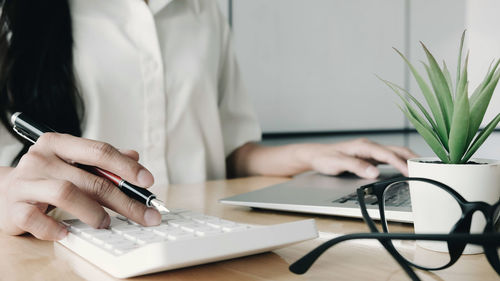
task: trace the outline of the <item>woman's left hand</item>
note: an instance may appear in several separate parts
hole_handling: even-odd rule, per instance
[[[408,172],[406,160],[418,156],[407,148],[398,146],[387,146],[376,143],[365,138],[361,138],[348,141],[330,144],[306,143],[293,144],[280,146],[263,146],[253,143],[248,143],[235,150],[227,159],[228,175],[232,177],[237,177],[257,175],[276,176],[292,176],[306,171],[313,170],[330,175],[338,175],[344,172],[351,172],[363,178],[377,178],[380,171],[376,168],[377,164],[385,163],[393,166],[403,174],[407,176]]]
[[[379,171],[375,165],[384,163],[391,165],[400,171],[403,175],[407,176],[408,172],[406,160],[418,156],[408,148],[397,146],[387,146],[379,144],[364,138],[331,144],[303,144],[297,151],[297,157],[309,165],[311,170],[314,170],[324,174],[333,175],[337,175],[346,172],[351,172],[363,178],[375,178],[379,176]]]

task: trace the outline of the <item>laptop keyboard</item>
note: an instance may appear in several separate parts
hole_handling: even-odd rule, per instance
[[[385,205],[387,207],[406,207],[411,208],[410,192],[408,187],[403,187],[396,189],[387,189]],[[331,203],[348,204],[359,204],[356,192],[354,192],[335,200]],[[368,206],[373,205],[378,205],[378,201],[376,195],[365,196],[365,201]]]

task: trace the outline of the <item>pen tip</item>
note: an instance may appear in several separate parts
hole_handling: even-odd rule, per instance
[[[170,212],[170,210],[166,208],[162,201],[158,200],[159,199],[154,199],[152,200],[151,201],[151,205],[152,205],[160,212]]]
[[[169,212],[171,211],[164,206],[159,206],[157,209],[161,212]]]

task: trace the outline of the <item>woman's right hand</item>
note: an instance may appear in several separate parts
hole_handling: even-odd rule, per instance
[[[138,163],[138,152],[131,151],[122,153],[107,143],[100,142],[58,133],[44,133],[21,159],[16,168],[10,168],[0,178],[0,227],[6,234],[17,235],[28,232],[40,239],[49,240],[59,240],[66,236],[67,232],[66,228],[47,215],[50,206],[55,206],[74,215],[85,223],[97,228],[105,228],[109,226],[110,218],[102,206],[105,206],[143,225],[149,226],[160,224],[161,216],[157,210],[149,208],[135,200],[128,197],[109,181],[76,167],[71,163],[76,163],[94,166],[102,168],[120,176],[130,183],[140,186],[148,187],[152,185],[154,181],[152,174]]]

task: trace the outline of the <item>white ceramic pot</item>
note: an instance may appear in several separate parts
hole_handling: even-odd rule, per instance
[[[500,199],[500,161],[487,159],[473,159],[469,160],[481,164],[452,164],[434,163],[441,161],[437,158],[417,158],[408,160],[409,176],[427,178],[441,182],[453,188],[468,201],[483,201],[493,205]],[[424,184],[414,182],[410,184],[410,191],[415,233],[448,233],[462,214],[457,202],[444,192],[430,188]],[[481,233],[485,225],[484,215],[477,211],[472,218],[471,232]],[[444,252],[448,251],[446,243],[419,241],[418,245],[427,249]],[[482,252],[482,247],[472,245],[468,245],[463,253],[470,254]]]

